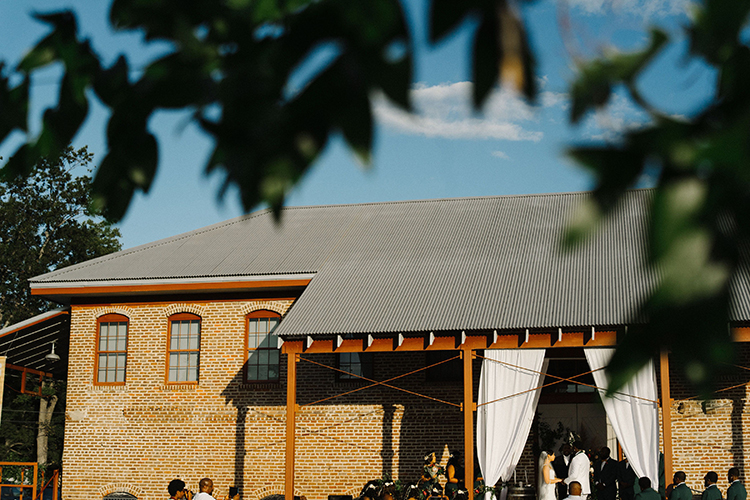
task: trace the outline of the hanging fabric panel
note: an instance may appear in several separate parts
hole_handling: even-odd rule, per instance
[[[649,362],[622,388],[611,399],[605,396],[607,390],[599,389],[606,413],[625,454],[638,477],[646,476],[650,478],[654,489],[658,491],[659,485],[659,432],[656,377],[653,362]],[[607,389],[609,382],[605,370],[598,370],[606,366],[614,353],[614,349],[593,349],[584,349],[588,363],[593,372],[596,387]]]
[[[534,417],[543,379],[545,349],[503,349],[501,350],[486,350],[480,378],[478,404],[496,401],[477,408],[477,453],[485,484],[492,487],[501,479],[505,481],[512,479],[514,471],[526,443]],[[507,492],[503,491],[501,499],[505,498]]]

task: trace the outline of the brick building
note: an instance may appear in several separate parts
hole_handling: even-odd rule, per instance
[[[200,477],[212,477],[221,496],[234,484],[247,500],[292,490],[315,500],[334,494],[357,494],[365,481],[387,475],[404,480],[417,480],[425,452],[435,451],[444,463],[450,450],[464,450],[474,424],[473,412],[461,411],[475,404],[483,349],[546,347],[552,373],[565,378],[579,370],[584,348],[613,346],[631,320],[629,313],[653,277],[641,255],[648,191],[632,191],[596,237],[573,253],[561,254],[556,246],[566,222],[586,194],[495,197],[284,209],[280,226],[264,211],[59,270],[31,280],[32,292],[69,307],[67,418],[63,464],[65,500],[96,499],[125,492],[142,500],[165,498],[167,481],[179,476],[195,491]],[[738,375],[726,384],[740,386],[707,403],[695,402],[688,386],[672,372],[673,467],[687,471],[689,486],[698,489],[705,469],[714,468],[721,474],[733,464],[748,472],[744,458],[747,376]],[[583,434],[592,448],[615,442],[595,392],[571,383],[560,383],[542,390],[539,420],[553,426],[559,421]],[[537,427],[533,428],[516,472],[529,482],[535,481]],[[749,366],[745,344],[737,343],[743,366]],[[737,310],[736,321],[750,321],[750,311]],[[744,329],[736,329],[737,340],[743,340]]]

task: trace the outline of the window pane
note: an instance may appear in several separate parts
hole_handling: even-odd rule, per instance
[[[175,368],[179,365],[178,360],[179,362],[178,354],[173,353],[171,354],[170,355],[169,364],[170,368]]]
[[[118,368],[116,375],[116,382],[124,382],[125,380],[125,369],[123,368]]]
[[[268,363],[268,351],[266,350],[261,350],[259,351],[258,352],[258,359],[259,364],[263,365],[267,365]]]
[[[199,334],[199,324],[198,320],[194,320],[190,321],[190,335],[193,336],[197,337]]]
[[[122,323],[118,326],[118,330],[117,351],[125,351],[126,349],[127,336],[126,329],[126,324]]]
[[[106,354],[100,354],[99,357],[99,369],[106,369],[107,367],[107,359],[108,359]]]
[[[179,355],[179,359],[178,363],[180,367],[186,367],[188,364],[188,354],[186,353],[180,353]]]
[[[189,349],[199,349],[199,341],[200,337],[198,332],[194,335],[191,334],[189,342]],[[196,325],[197,327],[197,322]]]
[[[122,369],[124,370],[126,366],[126,354],[118,354],[117,357],[117,367],[118,369]]]
[[[174,350],[178,348],[179,326],[178,322],[172,322],[171,326],[170,345],[170,349]]]
[[[188,358],[189,366],[198,368],[198,353],[189,353]]]
[[[272,332],[274,331],[276,327],[279,323],[279,318],[270,318],[269,321],[269,331]]]
[[[265,318],[261,318],[259,319],[258,320],[258,332],[261,333],[267,333],[268,331],[268,326],[267,322]]]
[[[178,382],[183,382],[188,380],[186,378],[187,374],[187,369],[185,368],[180,367],[177,371],[178,377]]]
[[[169,376],[168,380],[171,381],[177,381],[177,368],[170,368],[169,372]]]
[[[107,334],[108,328],[107,323],[101,323],[100,326],[99,351],[106,351],[107,341]]]
[[[269,352],[269,364],[274,365],[278,365],[279,363],[279,351],[275,349],[270,351]]]
[[[274,366],[270,366],[268,370],[268,379],[271,380],[277,380],[279,376],[278,373],[278,368]]]
[[[258,380],[268,380],[268,366],[267,366],[262,365],[258,367]]]
[[[183,350],[188,349],[188,324],[185,322],[181,322],[180,326],[179,349]]]
[[[255,333],[254,332],[249,334],[248,339],[248,347],[249,349],[253,349],[257,348],[258,344],[257,343],[257,337]]]
[[[106,373],[105,369],[101,368],[98,371],[97,382],[102,383],[106,382]]]
[[[258,380],[258,367],[254,365],[249,365],[247,369],[247,376],[248,380]]]

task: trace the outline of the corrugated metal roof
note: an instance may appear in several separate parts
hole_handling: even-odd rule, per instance
[[[589,196],[585,193],[467,198],[284,209],[281,227],[276,225],[267,210],[66,268],[32,279],[32,283],[161,278],[180,278],[315,273],[314,278],[279,326],[280,335],[297,335],[555,327],[622,324],[631,321],[633,308],[652,287],[656,278],[642,262],[649,190],[630,191],[614,214],[590,242],[565,255],[558,249],[562,233],[575,209]],[[750,303],[735,299],[740,316],[750,319]],[[738,284],[747,292],[747,279]]]

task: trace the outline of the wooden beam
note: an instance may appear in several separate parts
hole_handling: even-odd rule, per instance
[[[297,408],[296,397],[296,370],[299,353],[304,349],[301,341],[294,342],[286,342],[284,345],[284,351],[287,355],[287,386],[286,409],[286,439],[285,462],[285,500],[294,500],[294,476],[295,456],[296,412]]]
[[[665,482],[670,482],[673,476],[672,443],[671,414],[671,402],[668,351],[663,349],[660,356],[661,403],[662,415],[663,437],[664,459]]]
[[[548,330],[529,330],[527,335],[525,330],[509,332],[460,332],[460,345],[456,332],[426,335],[410,336],[401,333],[390,336],[376,337],[369,335],[364,338],[344,338],[333,336],[325,339],[310,337],[288,337],[286,342],[294,342],[304,338],[308,340],[304,350],[307,353],[376,352],[441,350],[449,351],[460,350],[468,345],[475,349],[549,348],[586,347],[611,347],[616,345],[617,331],[596,331],[594,338],[589,329],[570,331]]]
[[[473,350],[465,344],[461,352],[463,360],[463,388],[464,394],[462,407],[464,419],[464,462],[465,466],[464,482],[468,491],[468,500],[474,500],[473,484],[474,480],[474,418],[475,404],[473,400],[473,376],[472,372]]]

